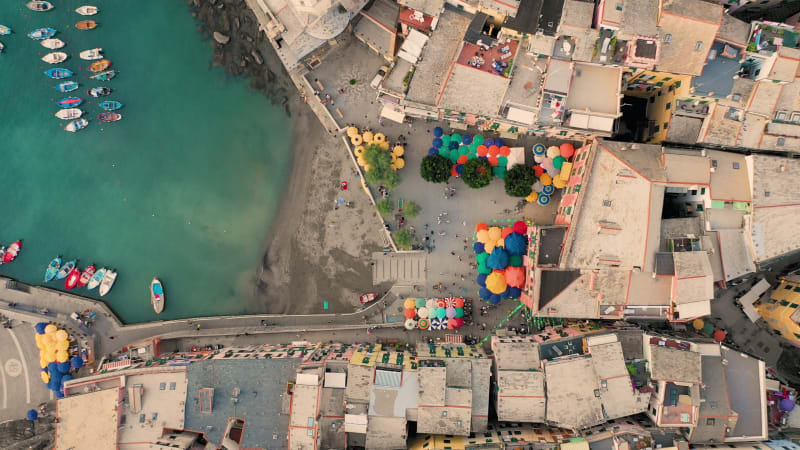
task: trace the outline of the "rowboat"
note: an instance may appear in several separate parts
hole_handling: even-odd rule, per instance
[[[92,264],[83,271],[77,283],[77,286],[80,287],[87,285],[91,278],[94,274],[96,269],[96,265]]]
[[[90,290],[94,289],[99,286],[107,270],[105,267],[103,267],[95,272],[91,278],[87,285],[87,289]]]
[[[88,121],[84,118],[79,118],[68,123],[64,130],[71,132],[76,132],[88,126]]]
[[[74,288],[77,284],[80,278],[81,274],[80,270],[77,268],[73,268],[69,273],[65,281],[65,288],[69,290]]]
[[[101,81],[108,81],[115,77],[117,73],[115,70],[110,70],[88,77],[91,79]]]
[[[45,39],[41,41],[41,45],[46,48],[53,49],[59,49],[65,46],[65,43],[59,39],[53,38],[48,38],[50,39]]]
[[[70,77],[74,74],[68,69],[62,68],[54,68],[48,70],[44,72],[47,76],[53,79],[61,79]]]
[[[98,8],[94,6],[84,5],[85,6],[81,6],[75,10],[75,12],[81,15],[85,16],[89,16],[94,15],[98,13]]]
[[[71,120],[79,118],[82,116],[83,111],[77,108],[69,108],[67,109],[62,109],[56,112],[55,115],[57,118],[65,120]]]
[[[48,266],[46,270],[45,275],[44,282],[48,282],[53,280],[57,274],[62,261],[60,256],[53,259]]]
[[[4,25],[0,25],[0,35],[10,35],[12,32],[11,28],[8,28],[10,27]]]
[[[66,278],[67,275],[75,268],[76,264],[76,260],[71,260],[64,264],[59,270],[56,276],[56,279],[60,280]]]
[[[118,101],[112,101],[108,100],[100,103],[99,106],[102,109],[106,111],[112,111],[117,110],[122,108],[124,106]]]
[[[45,55],[41,58],[45,63],[54,64],[59,63],[65,61],[68,57],[67,53],[61,52],[52,52]]]
[[[104,112],[98,115],[98,120],[102,121],[103,122],[115,122],[121,120],[122,116],[122,115],[116,112]]]
[[[73,108],[78,106],[84,101],[80,98],[76,97],[69,97],[62,99],[57,102],[58,106],[62,108]]]
[[[106,59],[102,59],[93,63],[89,66],[88,70],[95,73],[103,71],[108,68],[111,64],[111,62],[110,61]]]
[[[54,8],[52,4],[46,1],[29,1],[26,5],[28,9],[39,12],[48,11]]]
[[[107,270],[101,282],[99,289],[99,295],[104,296],[110,291],[115,281],[117,275],[116,271],[112,270]]]
[[[153,278],[151,282],[150,288],[151,296],[151,303],[154,310],[158,315],[163,311],[165,303],[165,297],[162,283],[157,278]]]
[[[97,23],[93,20],[84,20],[76,23],[76,28],[80,30],[89,30],[94,29],[97,25]]]
[[[78,83],[74,81],[67,81],[59,83],[56,87],[56,89],[60,92],[70,92],[75,90],[79,87],[79,83]]]
[[[34,40],[42,40],[47,39],[52,37],[56,34],[56,30],[51,28],[39,28],[28,33],[28,37]]]
[[[80,52],[79,57],[85,60],[96,60],[102,58],[102,48],[94,48]]]
[[[8,263],[14,260],[17,256],[20,250],[22,245],[21,241],[16,241],[10,245],[6,250],[2,258],[2,263]]]
[[[88,90],[87,89],[87,94],[91,96],[96,98],[108,95],[112,93],[113,91],[112,89],[108,87],[103,86],[101,87],[95,87]]]

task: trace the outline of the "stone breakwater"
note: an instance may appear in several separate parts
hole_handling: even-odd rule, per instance
[[[187,0],[193,17],[200,21],[197,30],[213,46],[213,65],[224,68],[231,75],[251,78],[250,87],[263,93],[274,103],[283,105],[289,115],[289,95],[294,89],[284,68],[266,36],[259,29],[258,22],[253,12],[243,0]]]

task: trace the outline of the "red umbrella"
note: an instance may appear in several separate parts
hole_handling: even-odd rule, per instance
[[[481,222],[476,225],[476,232],[483,230],[488,230],[488,224],[484,223],[485,222]]]
[[[480,156],[486,156],[488,152],[488,148],[484,145],[479,145],[477,148],[477,155]]]
[[[445,299],[445,307],[455,307],[455,302],[454,298],[450,297],[449,297]]]
[[[504,239],[509,235],[514,232],[513,228],[511,227],[504,227],[501,232],[501,237]]]
[[[535,165],[533,168],[535,175],[537,178],[541,176],[545,171],[543,167],[540,165]]]
[[[516,233],[524,235],[527,233],[527,224],[523,221],[518,221],[514,223],[513,228]]]
[[[451,176],[455,177],[459,177],[459,175],[457,171],[457,165],[453,165],[451,171]]]
[[[462,318],[454,318],[456,324],[456,328],[460,328],[463,326],[463,322],[464,323]]]
[[[510,148],[507,146],[501,146],[499,150],[499,155],[504,156],[509,156],[510,154]]]
[[[721,342],[726,338],[726,334],[723,330],[719,329],[717,329],[714,333],[713,337],[716,341]]]
[[[455,301],[455,307],[458,308],[463,308],[464,306],[464,302],[463,298],[456,298]]]
[[[407,319],[413,319],[416,315],[416,310],[414,309],[406,309],[404,314]]]
[[[457,323],[455,318],[451,318],[447,320],[447,329],[451,329],[449,330],[455,329],[458,327],[456,325]]]
[[[446,307],[446,303],[445,300],[441,299],[440,298],[437,302],[437,307],[441,308],[445,308]]]

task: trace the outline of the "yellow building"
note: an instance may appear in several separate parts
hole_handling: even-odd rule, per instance
[[[779,332],[782,337],[794,345],[800,347],[800,313],[800,275],[791,275],[782,279],[780,283],[772,292],[769,299],[757,307],[758,311],[770,327]]]
[[[628,96],[648,99],[646,120],[648,124],[637,138],[643,142],[656,144],[662,142],[666,137],[676,100],[690,94],[691,76],[645,70],[633,68],[631,72],[627,72],[627,88],[624,94]]]
[[[581,439],[576,439],[574,434],[570,431],[536,424],[513,424],[501,423],[489,425],[487,431],[480,433],[473,433],[469,436],[435,435],[421,435],[409,441],[408,449],[413,450],[451,450],[494,449],[513,450],[527,448],[532,444],[540,448],[555,448],[559,447],[572,450],[588,450],[588,444],[585,449],[581,446],[586,443]]]

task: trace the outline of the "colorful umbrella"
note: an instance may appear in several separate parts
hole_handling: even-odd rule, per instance
[[[426,308],[428,309],[429,313],[430,314],[437,306],[437,304],[436,299],[428,299],[426,302]]]
[[[552,195],[555,191],[555,187],[552,185],[543,186],[541,193],[548,195]]]
[[[545,155],[546,151],[546,147],[544,145],[540,144],[535,144],[533,147],[533,151],[534,155]]]
[[[446,317],[449,318],[454,318],[456,315],[456,311],[454,307],[450,307],[446,308]]]
[[[456,322],[455,318],[451,318],[447,320],[447,329],[452,330],[452,329],[456,329]]]
[[[726,337],[726,333],[722,330],[721,329],[717,329],[714,333],[714,339],[719,342],[720,342],[724,341]]]
[[[442,308],[446,307],[446,303],[444,299],[438,299],[437,302],[437,306],[438,308]]]
[[[446,308],[440,308],[442,307],[436,309],[436,317],[439,319],[445,319],[446,317]]]
[[[537,203],[542,206],[547,206],[550,202],[550,197],[545,194],[540,194],[538,198]]]
[[[692,323],[694,329],[698,331],[702,330],[705,324],[704,320],[699,318],[697,319],[695,319]]]
[[[417,323],[415,320],[411,319],[407,319],[404,324],[406,329],[409,330],[416,328],[417,324]]]
[[[427,318],[429,313],[427,308],[425,307],[419,307],[421,308],[417,309],[417,314],[419,318]]]
[[[416,304],[416,302],[414,298],[408,298],[404,301],[403,305],[405,309],[411,309],[415,308]]]
[[[374,137],[374,140],[379,143],[385,142],[386,140],[386,138],[384,134],[382,133],[376,133]]]
[[[445,299],[445,306],[448,308],[454,307],[455,305],[455,300],[453,297],[449,297]]]
[[[433,129],[433,133],[434,137],[439,138],[443,135],[443,130],[442,128],[437,126]]]
[[[440,330],[444,329],[446,325],[444,321],[442,319],[438,318],[434,318],[430,320],[430,329],[433,330]]]
[[[365,143],[371,143],[374,139],[374,135],[371,131],[367,131],[363,133],[362,138]]]
[[[363,142],[363,140],[361,136],[359,135],[355,135],[350,138],[352,144],[356,146],[361,145]]]
[[[456,298],[455,301],[455,307],[458,308],[463,308],[465,303],[463,298]]]
[[[351,137],[355,136],[359,134],[359,131],[357,127],[351,126],[352,127],[348,127],[346,132],[347,136],[353,138]]]
[[[430,326],[430,322],[429,320],[425,318],[421,318],[418,322],[418,326],[420,329],[425,330],[429,328]]]
[[[416,310],[414,309],[405,309],[404,314],[405,318],[409,319],[413,319],[416,315]]]
[[[546,156],[551,159],[556,158],[554,157],[560,156],[560,151],[559,147],[553,146],[552,146],[548,148],[546,152]],[[365,137],[365,142],[366,140],[366,135]]]
[[[462,318],[464,315],[464,309],[459,307],[455,309],[456,313],[455,317],[458,318]]]
[[[415,303],[415,307],[417,308],[421,308],[426,306],[426,300],[423,298],[416,298]]]
[[[568,158],[572,157],[575,152],[574,146],[570,143],[562,143],[560,146],[560,156],[564,157],[566,159],[570,159]]]

